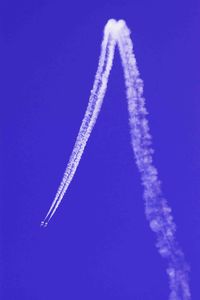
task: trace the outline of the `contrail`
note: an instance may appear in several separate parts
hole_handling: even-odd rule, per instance
[[[90,135],[99,114],[107,86],[109,76],[112,66],[114,56],[115,46],[118,46],[123,67],[128,104],[131,139],[132,146],[137,166],[141,176],[141,180],[144,187],[145,213],[151,229],[156,233],[157,240],[156,245],[161,256],[167,259],[168,264],[167,271],[169,278],[169,283],[170,291],[169,300],[187,300],[191,299],[188,276],[189,267],[185,260],[184,255],[177,242],[175,236],[176,227],[171,214],[171,209],[167,203],[167,201],[163,196],[157,170],[153,164],[153,160],[152,156],[153,152],[150,132],[148,122],[146,118],[147,111],[145,107],[145,100],[143,97],[143,81],[141,80],[133,50],[133,45],[130,36],[130,31],[123,20],[117,21],[111,18],[107,23],[104,29],[104,35],[101,47],[101,51],[99,63],[89,101],[72,153],[61,183],[51,206],[44,220],[41,225],[46,227],[48,223],[56,211],[67,189],[73,178]]]

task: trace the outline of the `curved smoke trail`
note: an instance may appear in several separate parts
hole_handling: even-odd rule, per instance
[[[151,146],[151,137],[149,130],[148,122],[146,118],[147,111],[145,107],[145,101],[143,97],[143,82],[140,78],[133,50],[133,46],[130,37],[130,31],[123,20],[118,21],[111,19],[107,23],[104,29],[104,35],[101,47],[101,51],[99,63],[89,101],[72,153],[61,183],[50,208],[44,220],[41,224],[45,228],[56,211],[67,189],[73,178],[90,135],[99,114],[107,86],[108,79],[112,66],[116,43],[118,46],[124,71],[124,74],[128,104],[131,139],[133,149],[137,166],[141,176],[142,184],[144,187],[145,213],[151,229],[156,233],[157,239],[156,245],[161,256],[167,259],[168,263],[167,271],[169,278],[170,293],[169,300],[187,300],[191,299],[188,281],[188,274],[189,268],[185,260],[184,255],[175,238],[175,231],[176,227],[171,214],[171,210],[163,196],[157,170],[153,164],[152,156],[153,150]]]

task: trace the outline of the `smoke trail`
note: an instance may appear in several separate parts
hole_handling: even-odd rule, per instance
[[[175,239],[175,226],[171,214],[170,215],[171,210],[168,205],[162,194],[160,181],[158,179],[157,171],[153,164],[152,156],[153,150],[151,147],[151,137],[149,130],[148,122],[146,118],[145,100],[142,96],[143,92],[143,81],[140,79],[135,57],[134,55],[132,42],[130,38],[130,31],[126,26],[124,21],[119,21],[125,25],[120,27],[121,29],[117,37],[118,45],[123,66],[128,104],[131,139],[133,149],[136,161],[141,177],[142,183],[144,187],[145,211],[148,222],[149,220],[150,228],[157,234],[157,243],[156,245],[161,256],[168,260],[168,266],[167,271],[169,278],[169,282],[171,291],[170,296],[170,300],[186,300],[190,299],[190,293],[188,283],[188,274],[189,268],[185,261],[184,256]]]
[[[86,112],[79,131],[77,139],[64,175],[64,176],[54,200],[44,220],[41,225],[46,226],[58,207],[75,173],[87,142],[100,111],[102,103],[106,90],[109,75],[112,65],[114,55],[115,45],[118,45],[124,71],[124,74],[128,104],[131,139],[132,146],[137,166],[141,176],[142,184],[144,187],[145,213],[151,229],[156,233],[157,239],[156,245],[161,256],[167,259],[168,263],[167,272],[169,277],[170,295],[169,300],[189,300],[191,297],[188,282],[188,274],[189,268],[185,260],[184,255],[175,238],[175,233],[176,227],[171,214],[171,210],[163,196],[157,170],[154,166],[152,156],[153,152],[148,123],[146,117],[147,111],[145,107],[145,101],[143,97],[143,82],[140,78],[133,50],[133,46],[130,37],[130,32],[123,20],[117,22],[114,20],[109,20],[104,29],[104,38],[102,43],[100,59],[93,87]]]
[[[55,197],[49,210],[45,218],[41,223],[41,225],[46,227],[49,221],[52,217],[57,209],[68,187],[72,180],[77,168],[85,147],[92,130],[95,124],[97,118],[100,111],[103,99],[106,91],[108,79],[112,66],[116,41],[113,37],[112,33],[112,29],[117,22],[114,20],[109,20],[104,30],[104,36],[101,47],[101,51],[98,68],[96,74],[95,79],[89,100],[88,106],[85,113],[75,144],[70,158],[61,183],[59,187]]]

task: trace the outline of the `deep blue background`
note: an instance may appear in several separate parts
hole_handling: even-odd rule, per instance
[[[52,201],[63,174],[85,111],[97,66],[104,25],[109,18],[124,18],[131,30],[137,62],[145,85],[145,96],[155,151],[154,160],[163,184],[163,190],[172,208],[177,228],[177,237],[191,266],[191,279],[192,299],[200,299],[199,279],[200,275],[200,124],[200,1],[150,1],[144,0],[116,1],[81,1],[3,0],[0,5],[1,91],[1,107],[0,112],[1,132],[0,161],[1,213],[1,253],[0,268],[1,278],[0,291],[2,300],[106,299],[163,300],[169,298],[168,279],[165,271],[166,265],[155,249],[155,236],[150,230],[144,214],[143,192],[130,144],[127,107],[121,63],[117,49],[102,110],[74,179],[59,209],[47,228],[43,229],[39,226]]]

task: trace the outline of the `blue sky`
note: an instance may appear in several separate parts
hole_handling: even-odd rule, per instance
[[[100,1],[13,1],[7,0],[0,3],[0,36],[2,76],[0,121],[1,125],[0,172],[1,220],[1,278],[0,291],[2,300],[106,299],[113,300],[127,299],[146,300],[168,299],[168,277],[165,272],[166,262],[161,259],[155,247],[155,238],[145,218],[144,211],[143,191],[130,144],[127,107],[121,62],[117,50],[101,112],[74,179],[61,205],[47,228],[43,229],[39,226],[49,207],[62,177],[87,105],[97,66],[104,26],[109,18],[124,19],[131,30],[137,62],[144,84],[144,93],[155,153],[154,161],[159,173],[164,193],[172,209],[177,228],[177,238],[191,267],[190,281],[193,300],[200,298],[198,279],[200,275],[199,253],[200,249],[200,107],[199,102],[200,84],[200,4],[196,1]]]

